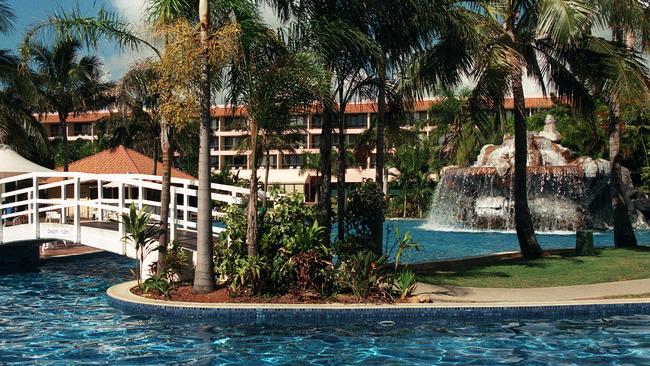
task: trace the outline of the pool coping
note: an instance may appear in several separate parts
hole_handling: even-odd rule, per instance
[[[175,302],[145,298],[131,293],[130,289],[137,284],[135,280],[110,287],[106,293],[111,306],[131,314],[161,316],[180,320],[187,319],[213,319],[227,323],[280,324],[292,324],[286,322],[297,321],[318,324],[357,321],[400,321],[404,320],[421,321],[429,319],[460,320],[485,320],[524,319],[561,319],[573,317],[600,317],[620,315],[650,314],[650,298],[580,300],[532,302],[497,302],[463,303],[440,302],[436,303],[363,304],[273,304],[251,303],[209,303]]]

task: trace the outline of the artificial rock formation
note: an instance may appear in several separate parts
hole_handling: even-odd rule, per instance
[[[607,186],[609,174],[609,162],[603,159],[593,159],[589,157],[578,157],[569,149],[559,144],[561,137],[555,126],[555,119],[549,114],[543,131],[528,134],[528,152],[529,202],[536,229],[552,231],[561,230],[574,230],[580,228],[604,228],[610,222],[611,211]],[[475,164],[470,167],[445,167],[441,173],[441,179],[436,191],[428,224],[434,227],[452,229],[514,229],[514,211],[511,186],[514,163],[514,138],[506,134],[501,145],[487,145],[482,148]]]

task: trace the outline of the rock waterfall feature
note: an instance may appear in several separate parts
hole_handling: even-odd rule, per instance
[[[605,228],[611,221],[611,207],[608,189],[609,165],[608,160],[585,157],[576,157],[572,151],[559,144],[561,137],[555,126],[555,119],[549,115],[542,132],[528,132],[528,199],[536,230],[543,231],[564,231],[582,228]],[[514,137],[506,135],[500,146],[490,144],[483,147],[475,164],[470,167],[449,166],[442,169],[440,181],[435,192],[431,209],[426,226],[438,230],[514,230],[514,204],[512,196],[512,178],[514,166]]]

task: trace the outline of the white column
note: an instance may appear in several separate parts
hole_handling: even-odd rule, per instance
[[[66,202],[66,194],[67,184],[62,184],[61,189],[61,198],[62,202],[61,215],[60,223],[63,224],[66,222],[66,206],[65,208]],[[61,178],[63,179],[62,183],[67,179],[65,178]]]
[[[188,228],[188,224],[189,214],[188,216],[189,210],[189,196],[187,195],[187,191],[189,188],[189,186],[186,182],[183,186],[185,193],[184,191],[183,198],[183,219],[184,223],[183,224],[183,228],[187,230]]]
[[[28,199],[28,216],[27,214],[28,220],[28,224],[32,224],[33,220],[33,215],[31,211],[32,211],[33,207],[33,192],[29,192],[27,193]]]
[[[125,235],[124,234],[124,227],[121,219],[123,212],[125,204],[124,191],[124,185],[121,181],[118,185],[118,213],[119,231],[121,236]]]
[[[5,210],[4,209],[0,209],[0,244],[3,243],[3,236],[4,222],[3,215]]]
[[[103,203],[103,184],[102,179],[98,180],[98,194],[97,198],[98,202],[98,217],[99,221],[103,221],[103,208],[101,207]]]
[[[38,178],[34,176],[33,181],[32,201],[33,211],[33,217],[32,221],[34,225],[34,233],[36,239],[40,238],[40,233],[39,210],[38,199],[39,197]]]
[[[170,216],[169,220],[170,234],[170,242],[176,239],[177,221],[176,223],[177,211],[177,202],[176,187],[172,186],[170,189],[170,196],[171,200],[170,205]]]
[[[74,225],[76,234],[76,238],[75,243],[81,243],[81,233],[80,210],[80,178],[75,176],[74,181],[73,189],[74,191],[74,204],[73,209]]]
[[[140,185],[139,183],[138,190],[138,203],[139,209],[142,209],[143,205],[143,195],[144,191],[142,183],[142,179],[139,179]]]

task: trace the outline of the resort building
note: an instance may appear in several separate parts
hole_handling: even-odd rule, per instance
[[[288,192],[303,192],[308,201],[315,201],[320,179],[316,171],[305,170],[305,158],[307,154],[318,154],[321,142],[322,117],[319,111],[295,116],[292,122],[301,132],[302,137],[295,142],[290,150],[280,151],[271,151],[269,159],[269,183],[275,185]],[[234,108],[223,106],[217,106],[212,109],[213,119],[211,125],[213,136],[211,143],[211,166],[216,170],[227,168],[233,170],[238,177],[248,179],[250,175],[249,151],[243,151],[239,148],[240,142],[246,135],[246,116],[244,108]],[[345,112],[345,127],[344,132],[346,143],[351,143],[371,126],[377,115],[377,105],[374,101],[349,104]],[[97,123],[110,115],[109,111],[91,113],[83,113],[69,116],[67,132],[69,140],[92,140],[97,138]],[[374,152],[366,161],[358,166],[349,167],[346,172],[346,183],[358,183],[367,178],[373,179],[375,175]],[[63,133],[56,114],[38,116],[51,139],[61,137]],[[526,113],[530,115],[550,108],[553,103],[550,98],[526,98]],[[428,119],[428,112],[437,99],[430,99],[414,103],[412,121]],[[510,114],[514,104],[512,99],[506,99],[505,104],[506,114]],[[261,157],[262,164],[259,172],[262,178],[265,174],[265,157]],[[428,134],[430,130],[425,129],[421,132]],[[336,136],[332,142],[337,143]]]
[[[79,140],[93,140],[97,139],[97,123],[110,115],[110,111],[102,111],[100,112],[95,112],[72,114],[67,118],[67,130],[65,133],[70,141]],[[57,113],[35,116],[43,126],[47,135],[50,140],[64,137],[64,132]]]

